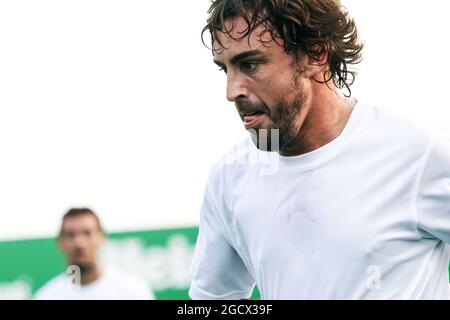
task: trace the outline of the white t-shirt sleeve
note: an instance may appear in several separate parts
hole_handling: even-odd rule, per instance
[[[239,255],[227,239],[225,230],[226,226],[222,223],[221,214],[222,206],[216,204],[215,197],[218,189],[214,187],[215,179],[211,179],[210,175],[204,198],[200,216],[199,236],[198,237],[193,262],[191,268],[192,283],[189,292],[190,297],[195,300],[233,300],[246,299],[250,298],[254,285],[254,281]]]
[[[450,140],[445,138],[436,138],[428,154],[419,185],[417,201],[417,208],[419,231],[427,238],[435,238],[450,244]]]

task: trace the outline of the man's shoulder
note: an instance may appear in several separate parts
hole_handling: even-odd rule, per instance
[[[405,156],[408,154],[413,154],[416,156],[422,156],[433,142],[435,134],[432,130],[414,121],[403,114],[388,107],[373,104],[367,106],[370,110],[369,115],[366,119],[365,126],[371,129],[364,131],[370,135],[366,137],[373,143],[382,147],[380,150],[390,150],[401,153]]]
[[[54,299],[56,298],[58,293],[60,293],[62,288],[63,290],[65,285],[68,285],[68,279],[66,274],[65,273],[61,273],[51,279],[42,286],[35,294],[33,298],[33,299],[37,300],[41,300]]]
[[[383,134],[388,136],[392,139],[403,139],[401,141],[423,144],[423,143],[428,144],[431,140],[433,135],[430,129],[423,126],[409,118],[400,112],[392,110],[390,108],[377,105],[372,105],[372,120],[374,125],[384,129],[378,133]]]

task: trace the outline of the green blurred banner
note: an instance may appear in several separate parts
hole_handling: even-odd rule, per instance
[[[188,288],[190,283],[189,270],[193,254],[194,247],[198,232],[198,228],[183,228],[152,231],[145,231],[109,234],[107,242],[102,253],[102,260],[104,265],[117,267],[123,270],[134,274],[150,284],[154,291],[157,299],[188,299]],[[58,250],[55,238],[17,241],[0,242],[0,299],[30,299],[34,293],[50,279],[66,270],[66,265],[63,257]]]
[[[101,258],[104,265],[116,267],[133,274],[145,281],[153,288],[157,299],[189,299],[188,290],[190,283],[189,271],[199,228],[181,228],[179,229],[155,230],[109,234]],[[66,263],[57,248],[56,239],[48,239],[27,240],[0,242],[0,299],[30,299],[34,293],[50,279],[66,270]],[[256,288],[252,299],[257,299],[261,296]]]

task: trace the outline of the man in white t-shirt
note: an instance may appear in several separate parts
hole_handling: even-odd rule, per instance
[[[316,0],[272,1],[251,0],[247,1],[215,0],[212,5],[207,25],[204,30],[211,34],[214,60],[227,74],[227,98],[233,102],[251,138],[231,151],[211,170],[201,211],[200,228],[192,269],[191,299],[248,299],[256,283],[263,299],[449,299],[448,272],[450,233],[450,141],[432,136],[384,110],[342,94],[340,89],[349,89],[354,76],[347,67],[359,61],[362,49],[354,22],[337,1]]]
[[[99,261],[99,254],[105,239],[104,233],[98,216],[91,210],[87,208],[75,208],[70,210],[64,215],[60,233],[58,239],[58,243],[68,262],[68,272],[59,275],[50,281],[35,294],[34,299],[39,300],[151,300],[155,298],[149,285],[138,278],[117,269],[102,267]]]

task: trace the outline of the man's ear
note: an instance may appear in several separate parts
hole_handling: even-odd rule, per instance
[[[314,79],[322,81],[325,73],[328,67],[328,53],[326,49],[317,44],[312,46],[310,52],[316,52],[317,54],[310,56],[306,54],[304,64],[304,73],[305,77]]]

